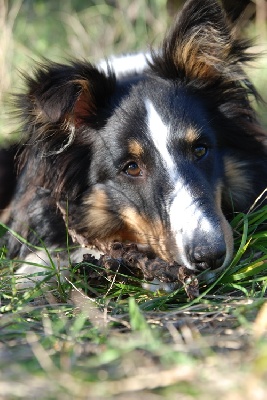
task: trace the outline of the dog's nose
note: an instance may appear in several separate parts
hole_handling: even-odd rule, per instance
[[[195,269],[199,271],[209,269],[214,269],[218,268],[222,266],[226,257],[226,247],[225,243],[220,243],[215,246],[213,245],[198,246],[194,247],[189,256],[190,261]]]

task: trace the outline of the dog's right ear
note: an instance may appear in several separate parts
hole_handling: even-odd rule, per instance
[[[107,100],[114,91],[115,83],[115,79],[111,71],[108,76],[90,64],[85,62],[74,62],[69,65],[64,65],[55,63],[51,63],[39,66],[35,72],[34,77],[26,77],[26,81],[28,89],[27,93],[19,96],[18,105],[20,111],[29,129],[32,125],[40,131],[41,127],[52,125],[66,129],[71,125],[75,128],[92,123],[96,117],[99,109],[104,106]]]
[[[236,36],[237,31],[229,24],[227,17],[218,0],[188,0],[178,15],[173,25],[164,40],[160,52],[152,52],[152,63],[150,63],[151,68],[157,74],[171,80],[182,82],[199,88],[203,88],[208,86],[213,87],[214,83],[221,82],[226,85],[230,82],[245,81],[246,77],[241,67],[241,65],[253,59],[253,55],[246,51],[249,44],[247,41],[239,40]]]

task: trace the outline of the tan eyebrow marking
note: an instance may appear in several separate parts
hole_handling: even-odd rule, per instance
[[[189,127],[186,131],[185,138],[187,142],[192,143],[196,141],[199,137],[199,132],[195,129],[193,127]]]
[[[144,152],[144,150],[140,143],[136,140],[132,139],[134,140],[129,141],[128,148],[130,153],[135,156],[140,157]]]

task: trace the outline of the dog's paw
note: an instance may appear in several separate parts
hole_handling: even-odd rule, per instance
[[[70,265],[73,263],[78,263],[83,261],[83,254],[87,254],[89,250],[88,248],[78,248],[69,252],[65,251],[59,252],[49,249],[49,253],[45,251],[39,251],[29,254],[16,272],[16,285],[17,289],[28,289],[33,288],[40,284],[48,286],[51,288],[57,287],[59,283],[63,283],[70,275]],[[90,251],[95,257],[99,258],[102,253],[95,249],[90,249]]]

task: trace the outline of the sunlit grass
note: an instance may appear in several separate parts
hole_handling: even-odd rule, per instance
[[[232,262],[229,267],[218,275],[213,274],[211,271],[200,275],[201,298],[209,294],[221,294],[234,291],[245,296],[262,297],[265,295],[267,284],[267,226],[265,226],[267,218],[267,205],[261,208],[247,214],[238,214],[232,222],[235,238],[235,254]],[[130,277],[126,283],[123,283],[119,272],[116,277],[107,279],[105,287],[86,288],[86,284],[80,275],[76,285],[82,284],[81,289],[90,295],[90,290],[95,294],[99,293],[104,300],[113,301],[117,301],[120,308],[123,301],[118,303],[118,299],[124,299],[126,296],[133,295],[141,306],[144,302],[144,308],[148,309],[147,299],[149,302],[149,309],[161,309],[163,306],[167,308],[169,303],[179,304],[188,303],[183,287],[170,294],[160,292],[156,295],[143,289],[141,279]],[[58,284],[64,298],[68,298],[68,290],[71,290],[70,284],[66,284],[66,294],[61,286],[58,267],[49,252],[44,246],[44,242],[40,238],[40,246],[33,248],[33,252],[43,249],[50,261],[50,267],[44,267],[44,274],[47,273],[46,282],[50,280],[52,276],[56,277]],[[6,252],[3,247],[1,254],[0,262],[4,268],[6,272],[11,268],[11,273],[14,269],[14,265],[19,266],[22,261],[17,260],[13,261],[6,258]],[[0,234],[4,235],[8,229],[5,225],[0,223]],[[22,243],[26,241],[14,232],[9,232]],[[38,262],[28,264],[39,266]],[[59,257],[62,250],[58,249]],[[201,300],[196,299],[193,304]],[[35,275],[43,274],[39,272]]]
[[[200,296],[192,301],[188,299],[183,288],[171,293],[148,291],[142,288],[140,280],[131,277],[127,284],[110,278],[104,286],[91,286],[83,275],[62,284],[58,278],[58,286],[52,289],[44,283],[27,290],[18,290],[16,286],[16,269],[21,262],[8,259],[4,248],[0,253],[1,272],[0,277],[0,369],[4,371],[0,378],[0,392],[12,398],[74,398],[89,399],[122,398],[119,396],[136,396],[137,391],[151,395],[159,395],[171,400],[176,393],[198,399],[225,399],[230,384],[232,393],[247,400],[252,387],[265,394],[266,389],[265,378],[267,358],[266,334],[267,328],[266,290],[267,286],[267,268],[266,229],[267,207],[265,206],[246,214],[238,214],[232,222],[235,239],[235,252],[233,261],[229,267],[218,276],[208,275],[208,282],[203,275],[200,284]],[[47,279],[59,273],[51,258],[51,268]],[[5,235],[8,228],[1,223],[0,235]],[[24,239],[12,232],[19,241]],[[214,376],[224,377],[218,380]]]

